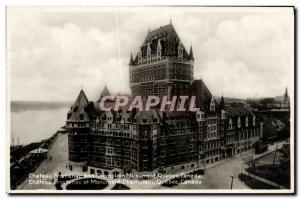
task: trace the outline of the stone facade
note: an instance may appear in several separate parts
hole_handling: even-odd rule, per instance
[[[178,36],[172,24],[169,24],[148,33],[144,42],[134,60],[131,54],[129,67],[130,71],[130,86],[133,96],[138,95],[144,96],[153,95],[160,96],[165,95],[169,96],[174,95],[182,95],[186,93],[193,79],[193,67],[194,61],[192,47],[189,54],[185,49]]]
[[[68,114],[67,125],[69,137],[69,157],[70,169],[79,165],[83,170],[87,170],[92,174],[114,175],[135,172],[141,173],[166,172],[174,172],[201,167],[214,162],[220,161],[229,156],[233,156],[253,148],[255,143],[262,135],[262,125],[256,116],[250,111],[242,107],[235,108],[226,106],[223,96],[220,103],[214,98],[202,80],[194,80],[193,73],[193,64],[194,60],[192,48],[187,53],[178,36],[173,26],[169,24],[156,30],[149,32],[135,59],[131,55],[129,67],[130,71],[130,86],[133,96],[139,95],[144,96],[154,95],[159,96],[165,95],[169,96],[178,95],[196,96],[195,107],[200,109],[196,112],[187,111],[175,112],[161,111],[153,107],[150,111],[127,111],[126,107],[117,111],[101,111],[98,104],[104,96],[110,95],[109,90],[105,86],[98,101],[94,103],[88,101],[82,90]],[[104,102],[108,104],[115,102],[111,99]]]

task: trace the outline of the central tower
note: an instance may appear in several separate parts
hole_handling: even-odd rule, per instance
[[[190,85],[193,80],[193,68],[194,60],[192,48],[191,46],[189,54],[185,49],[172,24],[172,23],[152,31],[149,31],[135,58],[131,55],[129,64],[130,72],[130,86],[133,97],[134,96],[138,95],[143,96],[153,95],[158,96],[168,95],[166,96],[181,95],[186,95]]]

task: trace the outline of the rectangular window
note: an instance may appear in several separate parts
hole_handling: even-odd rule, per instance
[[[80,120],[84,120],[84,114],[80,114]]]

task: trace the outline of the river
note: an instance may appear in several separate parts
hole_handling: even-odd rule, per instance
[[[11,145],[17,145],[18,143],[23,145],[28,144],[33,142],[37,142],[50,137],[59,129],[65,124],[66,117],[68,109],[68,106],[61,107],[51,106],[50,108],[48,107],[39,106],[39,108],[32,108],[30,106],[26,108],[21,110],[20,109],[16,110],[16,108],[12,107],[11,116],[11,123],[10,128],[11,126],[10,132],[11,131],[10,137]]]

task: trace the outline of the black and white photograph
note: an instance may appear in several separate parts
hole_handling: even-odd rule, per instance
[[[6,106],[7,192],[15,194],[67,193],[118,194],[279,194],[295,194],[295,88],[295,8],[291,6],[244,6],[88,6],[23,6],[11,5],[6,7]]]

